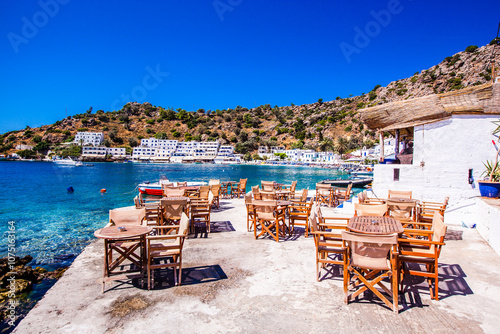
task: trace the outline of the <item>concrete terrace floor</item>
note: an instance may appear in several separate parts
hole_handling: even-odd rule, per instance
[[[440,261],[440,301],[431,300],[426,282],[421,278],[410,278],[414,285],[400,297],[400,314],[395,314],[376,299],[362,298],[346,306],[343,302],[342,277],[340,271],[318,283],[315,276],[315,250],[312,237],[306,238],[301,234],[279,243],[266,238],[255,240],[253,234],[246,231],[246,213],[243,199],[221,201],[221,210],[213,210],[214,231],[205,238],[191,236],[185,243],[183,265],[183,286],[174,286],[171,271],[165,273],[163,285],[151,291],[142,288],[139,282],[108,283],[106,293],[101,293],[101,280],[103,261],[103,240],[96,240],[87,247],[62,277],[17,327],[15,333],[277,333],[337,333],[366,332],[401,333],[498,333],[500,286],[500,258],[475,231],[458,227],[450,227]],[[322,208],[326,216],[332,209]]]

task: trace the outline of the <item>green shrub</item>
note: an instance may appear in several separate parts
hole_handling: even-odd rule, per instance
[[[181,134],[181,133],[176,130],[172,133],[172,134],[174,138],[179,138]]]
[[[465,50],[465,52],[470,53],[471,53],[477,50],[478,48],[478,46],[476,45],[472,45],[468,46]]]
[[[148,119],[150,120],[146,120],[146,124],[147,124],[151,125],[155,123],[155,120],[153,119]]]

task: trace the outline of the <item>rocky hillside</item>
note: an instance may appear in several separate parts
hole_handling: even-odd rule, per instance
[[[217,139],[223,144],[231,144],[235,146],[238,153],[255,153],[259,145],[283,145],[289,148],[310,148],[318,150],[335,150],[342,153],[364,146],[372,146],[376,141],[375,134],[367,129],[359,120],[358,110],[370,106],[436,93],[440,93],[489,82],[491,71],[493,45],[478,47],[470,46],[464,51],[446,58],[438,65],[415,73],[412,77],[395,81],[384,87],[377,85],[369,93],[358,96],[318,102],[304,105],[278,106],[264,105],[251,109],[240,107],[224,110],[202,110],[192,111],[167,109],[147,103],[129,102],[119,111],[90,110],[45,126],[9,132],[0,136],[0,154],[12,153],[25,148],[17,145],[34,146],[34,152],[26,151],[24,155],[33,155],[37,153],[46,153],[48,149],[63,155],[78,153],[78,147],[69,148],[61,143],[72,141],[77,131],[105,132],[105,145],[127,147],[129,151],[140,143],[140,139],[152,137],[167,139],[207,141]],[[496,62],[500,62],[500,52],[497,50]]]

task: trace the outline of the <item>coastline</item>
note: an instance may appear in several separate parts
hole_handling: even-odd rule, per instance
[[[422,289],[413,292],[416,301],[402,304],[403,309],[398,316],[379,304],[354,302],[348,305],[343,304],[342,280],[338,272],[334,278],[317,282],[315,278],[314,244],[312,237],[306,238],[302,235],[277,243],[266,238],[254,240],[253,233],[246,231],[244,199],[222,200],[222,210],[215,210],[212,220],[218,228],[206,238],[190,238],[186,240],[183,263],[184,281],[182,286],[160,288],[148,291],[137,285],[113,283],[105,293],[101,294],[102,257],[103,241],[93,240],[77,258],[63,276],[15,329],[13,333],[66,332],[93,333],[135,333],[147,330],[163,332],[289,332],[297,333],[365,331],[371,327],[389,333],[411,332],[474,333],[495,333],[498,315],[496,297],[500,291],[500,283],[496,278],[500,270],[500,259],[474,230],[453,227],[440,259],[444,277],[440,282],[440,289],[446,296],[437,302],[430,299],[425,281],[418,284]],[[326,214],[334,210],[322,208]]]

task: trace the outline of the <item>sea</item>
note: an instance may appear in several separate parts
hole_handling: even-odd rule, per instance
[[[138,193],[137,185],[145,181],[155,182],[164,177],[172,181],[207,181],[218,178],[222,181],[238,181],[243,178],[248,178],[247,191],[262,181],[274,181],[286,184],[297,181],[297,189],[315,189],[316,183],[328,178],[347,178],[348,175],[334,170],[314,167],[262,165],[168,164],[140,163],[94,163],[90,166],[79,167],[58,165],[51,162],[0,161],[0,189],[4,189],[0,201],[0,258],[8,255],[7,249],[11,246],[11,255],[22,257],[28,255],[34,257],[30,264],[33,268],[38,266],[51,270],[69,266],[82,250],[94,239],[94,231],[104,226],[108,221],[109,209],[134,205],[133,199]],[[28,312],[52,285],[55,281],[45,281],[41,284],[37,284],[19,310],[19,320]],[[0,333],[9,332],[11,328],[6,328],[4,324],[0,324]],[[67,191],[71,187],[73,191]]]
[[[315,189],[315,184],[327,178],[346,177],[347,175],[334,170],[314,167],[261,165],[171,164],[137,163],[96,163],[87,167],[61,166],[51,162],[8,162],[0,162],[0,186],[4,193],[0,200],[0,233],[4,236],[0,241],[0,257],[7,256],[9,226],[15,226],[15,246],[16,256],[32,255],[32,266],[41,266],[51,270],[69,265],[88,243],[95,238],[92,233],[107,224],[109,209],[133,205],[133,199],[138,193],[137,185],[145,181],[156,182],[163,176],[172,181],[207,181],[218,178],[222,181],[238,181],[242,178],[248,178],[247,192],[255,185],[260,185],[261,180],[290,184],[293,181],[297,180],[297,189]],[[66,191],[72,186],[73,192]],[[100,189],[107,189],[104,194]]]

